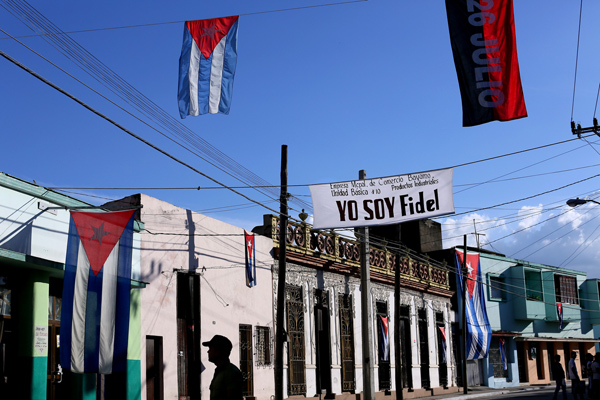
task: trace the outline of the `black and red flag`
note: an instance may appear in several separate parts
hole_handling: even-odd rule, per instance
[[[446,0],[446,8],[453,54],[458,77],[462,101],[463,115],[463,126],[474,126],[496,120],[505,121],[526,117],[527,113],[522,89],[518,62],[512,0]]]

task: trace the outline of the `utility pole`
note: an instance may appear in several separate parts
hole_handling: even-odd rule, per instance
[[[403,400],[402,366],[402,350],[400,334],[400,269],[398,265],[395,269],[394,294],[394,333],[395,355],[395,360],[396,366],[395,370],[396,392],[396,400]],[[398,242],[401,242],[401,238],[398,234]]]
[[[478,251],[480,248],[480,243],[479,236],[486,236],[486,234],[477,233],[476,224],[475,219],[473,220],[474,226],[474,231],[476,232],[472,233],[476,236],[477,245]]]
[[[287,195],[287,145],[282,145],[281,154],[281,165],[280,214],[279,253],[278,287],[277,292],[276,329],[275,368],[275,400],[283,400],[283,350],[285,338],[284,321],[285,291],[286,269],[286,249],[287,245],[286,238],[288,218]]]
[[[370,262],[369,239],[369,227],[359,228],[360,238],[361,260],[361,309],[362,319],[361,323],[362,337],[363,375],[363,395],[360,400],[375,400],[374,385],[374,370],[372,357],[372,345],[373,339],[369,326],[372,320],[370,293]],[[359,170],[359,177],[360,181],[366,179],[366,170]]]
[[[467,362],[467,351],[466,347],[467,343],[467,329],[466,325],[467,319],[466,317],[467,285],[467,235],[464,235],[464,249],[462,271],[462,287],[463,291],[462,296],[462,362],[463,390],[464,394],[468,394]]]

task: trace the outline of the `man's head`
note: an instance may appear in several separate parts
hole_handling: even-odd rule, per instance
[[[203,346],[208,347],[208,358],[210,362],[212,362],[218,366],[225,361],[228,360],[233,346],[230,340],[223,336],[219,335],[215,335],[210,341],[201,343]]]
[[[561,358],[561,356],[557,354],[557,355],[554,356],[554,360],[557,362],[560,362]]]
[[[577,355],[577,352],[573,351],[571,353],[571,358],[576,359]]]

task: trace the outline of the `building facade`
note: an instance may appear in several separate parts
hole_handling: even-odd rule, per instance
[[[328,231],[313,231],[309,224],[288,222],[287,230],[286,259],[285,330],[287,334],[284,359],[284,396],[326,397],[343,396],[353,398],[363,391],[363,336],[361,327],[362,321],[359,242],[354,239],[340,236]],[[372,342],[370,359],[374,360],[374,389],[378,398],[397,391],[396,374],[397,363],[396,350],[399,345],[403,395],[406,399],[456,391],[456,375],[451,334],[447,334],[454,319],[450,301],[452,295],[447,271],[373,244],[370,251],[370,264],[371,286],[369,306],[372,317],[367,323]],[[253,230],[272,239],[275,259],[280,257],[279,234],[279,217],[266,214],[262,226]],[[400,271],[400,306],[396,311],[394,281],[396,268]],[[277,297],[278,268],[274,265],[273,290]],[[387,337],[381,333],[383,324],[387,326]],[[399,341],[394,340],[398,329]]]
[[[140,275],[146,286],[141,295],[141,398],[150,400],[169,399],[209,399],[211,382],[215,366],[208,361],[207,348],[200,345],[217,334],[228,337],[234,346],[229,360],[240,368],[244,377],[244,397],[268,400],[274,392],[273,347],[273,308],[271,239],[255,236],[256,286],[247,286],[245,271],[245,242],[243,229],[189,210],[184,209],[143,194],[136,194],[110,204],[128,207],[140,207],[139,217],[145,228],[141,235]]]
[[[585,354],[596,354],[599,338],[598,331],[600,322],[598,280],[586,278],[586,273],[578,271],[509,258],[497,253],[469,248],[469,253],[479,253],[487,313],[492,330],[492,339],[488,357],[478,361],[469,361],[469,385],[480,384],[495,388],[524,385],[552,384],[551,365],[554,355],[560,355],[565,372],[572,351],[577,352],[578,370],[586,379]],[[451,265],[455,250],[463,251],[462,246],[445,252],[444,259]],[[559,304],[562,309],[562,327],[559,315]],[[505,363],[501,358],[505,352]]]
[[[117,395],[121,398],[140,399],[140,343],[139,338],[140,320],[139,305],[141,288],[145,285],[139,281],[140,239],[139,235],[140,225],[136,224],[134,235],[133,266],[127,371],[110,377],[93,374],[73,374],[61,368],[59,358],[62,290],[70,217],[68,210],[79,209],[102,212],[103,208],[96,208],[84,202],[0,172],[0,393],[2,398],[37,399],[95,399]]]

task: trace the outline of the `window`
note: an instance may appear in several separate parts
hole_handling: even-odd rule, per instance
[[[543,301],[542,284],[540,271],[530,270],[525,270],[525,283],[527,300]]]
[[[488,273],[489,293],[489,300],[502,301],[506,299],[506,293],[505,289],[504,278],[497,275],[489,274]]]
[[[579,299],[577,287],[577,282],[575,277],[570,277],[562,275],[555,275],[554,278],[555,283],[555,287],[556,301],[558,302],[570,304],[579,304]]]
[[[256,362],[258,366],[268,366],[272,364],[271,357],[271,336],[269,327],[258,326],[256,328]]]
[[[240,362],[240,369],[243,378],[242,393],[243,396],[253,396],[253,366],[252,357],[253,353],[252,348],[252,325],[239,324],[239,340]]]

